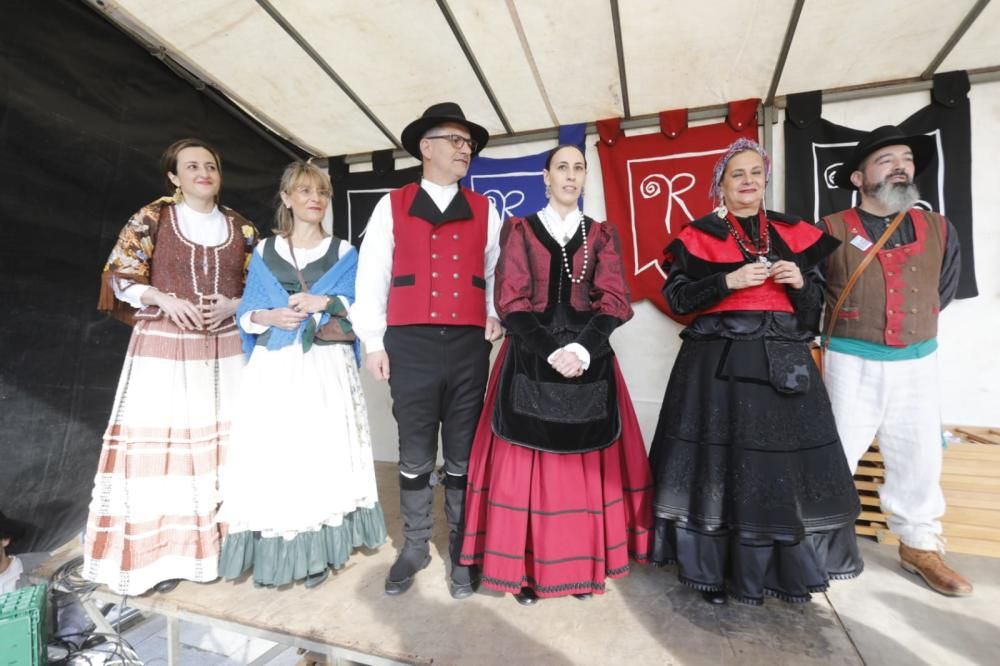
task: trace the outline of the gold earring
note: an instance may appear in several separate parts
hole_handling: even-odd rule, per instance
[[[173,195],[173,199],[175,203],[179,203],[183,202],[183,194],[179,186],[176,186]]]

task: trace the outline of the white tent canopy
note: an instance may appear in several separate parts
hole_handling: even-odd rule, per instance
[[[987,79],[1000,77],[1000,4],[982,0],[409,0],[209,0],[173,2],[158,0],[87,0],[160,56],[177,62],[197,80],[221,91],[271,130],[316,156],[364,153],[397,147],[400,130],[432,102],[459,101],[468,117],[484,125],[493,137],[530,138],[524,134],[608,117],[647,118],[665,109],[715,107],[736,99],[759,98],[770,104],[784,95],[811,90],[833,91],[928,79],[936,72],[965,69]]]

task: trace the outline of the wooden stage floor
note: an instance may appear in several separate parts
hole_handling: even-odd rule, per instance
[[[395,464],[378,462],[379,489],[392,541],[375,553],[357,553],[343,569],[314,591],[298,585],[282,590],[255,589],[249,580],[205,584],[183,583],[173,592],[128,599],[129,606],[184,621],[203,623],[314,650],[325,649],[337,657],[365,663],[489,664],[659,664],[827,664],[994,664],[1000,643],[1000,559],[953,554],[948,558],[977,585],[974,597],[953,600],[936,594],[898,567],[894,548],[863,539],[866,572],[856,580],[835,582],[828,593],[815,595],[812,604],[791,605],[769,599],[762,608],[731,603],[718,608],[702,602],[700,595],[677,582],[675,569],[637,566],[629,577],[609,582],[607,593],[584,602],[571,597],[542,601],[534,607],[521,607],[509,596],[483,591],[464,601],[453,601],[447,591],[444,561],[447,539],[439,493],[436,506],[437,528],[432,547],[433,560],[405,596],[390,598],[383,593],[383,580],[401,539]],[[80,551],[78,547],[61,551],[34,573],[44,577]],[[104,588],[95,593],[100,600],[119,600]]]

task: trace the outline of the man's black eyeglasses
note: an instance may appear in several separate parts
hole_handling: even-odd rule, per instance
[[[457,150],[461,149],[464,145],[468,145],[472,153],[475,153],[478,147],[478,143],[474,140],[455,134],[449,134],[447,135],[441,135],[425,136],[426,139],[445,139]]]

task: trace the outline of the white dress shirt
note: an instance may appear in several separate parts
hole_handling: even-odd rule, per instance
[[[209,247],[220,245],[227,240],[229,230],[229,226],[223,213],[215,206],[207,213],[196,211],[185,203],[181,202],[175,206],[179,231],[184,238],[193,243]],[[118,284],[118,280],[112,280],[112,286],[116,297],[120,300],[137,309],[142,309],[141,295],[151,286],[143,284],[133,284],[122,290]]]
[[[356,333],[365,344],[366,350],[369,353],[384,350],[383,339],[386,328],[386,317],[388,297],[392,273],[392,262],[394,246],[393,222],[390,195],[386,194],[377,204],[363,233],[364,237],[359,258],[356,286],[356,301],[352,310],[352,322]],[[487,316],[497,318],[493,300],[495,267],[499,256],[499,232],[502,223],[492,201],[489,206],[487,240],[484,255],[484,275],[486,283],[485,295]],[[426,191],[440,211],[444,212],[459,190],[457,183],[442,186],[422,178],[420,186]]]

